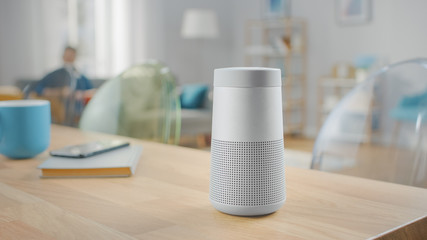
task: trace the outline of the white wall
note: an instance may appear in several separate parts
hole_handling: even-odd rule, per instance
[[[140,63],[147,59],[156,59],[165,60],[165,13],[164,8],[165,0],[131,0],[132,9],[131,10],[131,43],[132,63]]]
[[[312,0],[293,1],[292,12],[294,16],[305,18],[308,23],[308,80],[307,99],[308,104],[307,113],[308,131],[310,135],[315,134],[317,98],[316,90],[317,81],[320,76],[328,74],[333,64],[342,60],[352,61],[354,57],[360,54],[375,54],[386,59],[390,63],[416,57],[427,57],[427,33],[425,25],[427,21],[427,1],[415,0],[398,0],[388,1],[372,0],[372,7],[373,13],[371,22],[367,24],[354,26],[341,26],[337,24],[335,17],[335,0],[318,1]]]
[[[372,21],[367,24],[352,26],[342,26],[337,23],[335,17],[335,0],[293,0],[292,5],[292,16],[304,18],[308,24],[308,38],[307,55],[308,59],[307,88],[307,135],[316,135],[317,83],[320,76],[328,74],[333,64],[339,61],[351,61],[359,54],[375,54],[385,59],[390,63],[416,57],[427,57],[427,33],[425,25],[427,21],[427,1],[415,0],[396,0],[390,1],[372,0],[372,6],[373,14]],[[243,65],[243,48],[240,46],[244,44],[244,24],[247,19],[260,17],[260,0],[240,0],[235,3],[236,14],[235,27],[235,65]]]
[[[177,77],[179,83],[189,83],[202,82],[212,84],[213,80],[213,69],[223,67],[228,67],[233,65],[233,56],[232,51],[235,43],[234,38],[234,28],[233,5],[232,1],[222,0],[211,1],[205,0],[186,0],[174,1],[170,0],[165,2],[164,7],[164,38],[165,46],[164,55],[164,60],[170,67]],[[187,8],[208,8],[216,11],[219,19],[219,38],[202,40],[192,39],[183,39],[180,34],[183,14]]]

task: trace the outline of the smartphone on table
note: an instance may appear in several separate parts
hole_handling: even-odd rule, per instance
[[[121,140],[101,140],[88,143],[77,145],[67,146],[63,148],[51,151],[49,155],[62,157],[79,158],[83,158],[92,156],[110,151],[121,148],[129,146],[129,143]]]

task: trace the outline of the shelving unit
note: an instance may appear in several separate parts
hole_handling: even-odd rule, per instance
[[[333,109],[342,98],[352,89],[356,86],[357,82],[355,78],[326,77],[320,77],[318,85],[318,102],[319,104],[317,116],[317,126],[319,131],[326,118]]]
[[[342,115],[347,116],[347,124],[353,126],[353,129],[348,129],[346,134],[343,130],[339,135],[340,138],[335,140],[350,142],[352,141],[369,143],[378,136],[379,132],[376,128],[376,123],[379,119],[380,109],[381,111],[380,104],[377,100],[377,96],[370,94],[375,94],[375,92],[369,92],[357,91],[351,96],[352,100],[352,103],[346,103],[346,108],[340,110]],[[350,91],[354,89],[359,82],[354,78],[322,77],[319,82],[318,95],[319,108],[318,111],[318,130],[319,132],[326,118],[337,106]],[[354,129],[363,129],[359,125],[365,123],[365,120],[367,124],[364,131],[358,131],[354,132]]]
[[[305,127],[306,69],[306,23],[302,19],[288,18],[280,19],[251,20],[246,23],[246,35],[245,62],[246,66],[270,67],[282,69],[283,91],[282,89],[283,97],[284,129],[285,134],[298,134],[303,132]]]

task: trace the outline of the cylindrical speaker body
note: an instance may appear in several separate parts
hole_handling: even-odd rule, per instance
[[[265,215],[276,211],[282,206],[286,199],[285,184],[282,101],[281,90],[281,74],[279,69],[263,68],[225,68],[215,70],[214,77],[214,88],[211,157],[210,200],[214,207],[219,211],[234,215],[246,216]]]

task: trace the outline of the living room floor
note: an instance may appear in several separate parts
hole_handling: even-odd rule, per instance
[[[315,139],[308,138],[299,136],[287,135],[286,134],[284,138],[285,144],[285,148],[295,150],[307,152],[312,152],[312,150],[314,146]]]
[[[315,139],[306,138],[301,136],[289,135],[285,135],[284,138],[285,144],[285,148],[288,149],[305,152],[310,153],[311,153],[314,145]],[[181,145],[187,147],[195,148],[209,151],[210,149],[210,137],[208,136],[200,135],[202,136],[192,137],[185,137],[181,138],[180,146]]]

